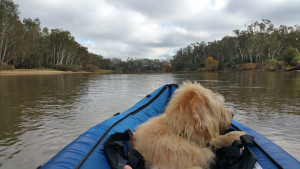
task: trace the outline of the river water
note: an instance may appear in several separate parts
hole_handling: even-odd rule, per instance
[[[35,168],[47,161],[61,149],[85,131],[116,113],[125,111],[138,101],[157,88],[165,84],[175,83],[179,84],[187,80],[196,81],[224,97],[226,106],[235,113],[235,119],[266,136],[295,157],[300,161],[300,74],[295,72],[217,72],[215,73],[175,74],[110,74],[106,75],[94,74],[70,74],[50,75],[0,76],[0,168],[6,169],[17,168]]]

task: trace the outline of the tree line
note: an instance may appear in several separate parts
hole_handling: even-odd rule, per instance
[[[67,31],[60,29],[53,29],[49,30],[47,27],[41,28],[41,24],[38,18],[34,19],[26,18],[21,22],[19,16],[18,5],[10,0],[1,0],[0,9],[0,62],[12,65],[16,68],[26,68],[30,69],[35,68],[54,68],[61,65],[80,65],[95,57],[89,53],[85,47],[76,42],[74,38],[69,31]]]
[[[140,72],[145,71],[149,71],[158,72],[163,70],[163,65],[169,61],[165,60],[157,60],[159,59],[152,60],[148,59],[128,58],[125,62],[119,58],[105,58],[102,56],[88,52],[88,49],[78,43],[68,30],[54,29],[49,30],[47,27],[41,28],[41,23],[38,18],[34,19],[26,18],[20,21],[19,14],[18,5],[11,0],[1,0],[0,7],[0,68],[5,66],[11,66],[15,68],[24,68],[28,69],[41,68],[53,68],[61,70],[68,70],[77,71],[86,68],[90,70],[101,69],[106,69],[120,71],[136,71]]]
[[[18,5],[11,0],[1,0],[0,9],[0,70],[5,67],[10,68],[24,68],[28,69],[41,68],[52,68],[62,70],[70,70],[75,71],[82,70],[95,71],[98,69],[104,69],[113,70],[119,72],[163,72],[189,70],[219,70],[227,67],[232,68],[236,68],[240,65],[246,63],[252,63],[252,65],[248,65],[249,68],[253,68],[253,63],[267,64],[269,68],[276,69],[282,66],[295,65],[300,63],[300,55],[298,50],[300,47],[300,27],[297,25],[290,27],[282,25],[276,29],[270,20],[264,19],[260,22],[256,21],[246,25],[246,30],[234,30],[234,35],[224,37],[220,40],[216,40],[212,42],[199,42],[193,43],[184,48],[179,49],[172,58],[163,60],[141,58],[127,58],[127,60],[123,60],[119,58],[108,58],[89,52],[87,48],[78,43],[68,30],[54,29],[49,30],[47,27],[41,28],[41,23],[38,18],[34,19],[26,18],[20,21],[19,14]]]
[[[210,57],[217,61],[219,70],[225,67],[235,68],[239,65],[247,63],[252,63],[248,66],[253,66],[254,64],[262,66],[267,66],[267,68],[274,69],[279,68],[282,66],[292,66],[300,64],[300,55],[298,50],[300,49],[300,29],[299,25],[292,26],[286,26],[282,25],[277,28],[276,29],[269,19],[262,19],[262,21],[255,21],[245,26],[246,30],[233,30],[234,36],[228,36],[224,37],[220,40],[216,40],[212,42],[199,42],[193,43],[184,48],[178,50],[171,60],[172,68],[176,70],[192,70],[204,67],[207,60]]]

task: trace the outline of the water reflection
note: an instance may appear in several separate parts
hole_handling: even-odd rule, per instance
[[[48,160],[62,148],[83,132],[116,113],[124,111],[148,94],[162,85],[173,83],[181,84],[185,80],[197,81],[224,97],[226,106],[236,114],[236,119],[263,134],[300,159],[299,153],[300,131],[299,127],[300,117],[300,78],[299,73],[273,72],[240,72],[216,73],[198,73],[192,74],[188,73],[174,74],[120,74],[106,75],[84,74],[53,75],[41,76],[0,76],[0,168],[35,168]]]
[[[85,94],[79,89],[85,86],[84,81],[78,80],[71,75],[50,75],[48,76],[10,76],[0,77],[0,108],[0,144],[1,158],[0,165],[4,165],[3,167],[11,168],[11,165],[17,168],[24,162],[25,166],[27,165],[29,159],[25,160],[24,157],[34,154],[42,149],[47,149],[39,146],[42,141],[46,142],[49,135],[53,140],[59,138],[63,132],[58,131],[58,128],[62,129],[59,123],[65,123],[68,121],[73,122],[75,115],[70,110],[77,106],[75,103],[77,98],[82,94]],[[37,159],[31,159],[34,161],[40,161]],[[6,160],[5,164],[2,163]],[[34,155],[33,157],[38,157]]]

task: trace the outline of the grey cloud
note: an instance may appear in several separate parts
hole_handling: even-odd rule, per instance
[[[300,7],[300,1],[298,0],[288,0],[290,1],[282,0],[267,0],[269,1],[253,0],[249,1],[245,0],[230,0],[223,12],[233,15],[247,19],[243,24],[246,24],[247,21],[251,21],[263,19],[269,19],[274,23],[277,25],[290,25],[290,26],[294,25],[298,23],[299,25],[300,10],[299,5]]]
[[[180,0],[176,1],[176,3],[172,0],[148,1],[150,0],[121,0],[123,1],[115,0],[107,0],[107,2],[112,4],[120,8],[126,8],[130,10],[136,11],[145,15],[149,17],[150,18],[158,18],[160,19],[172,17],[172,16],[181,11],[181,10],[184,5],[184,1]]]
[[[176,1],[170,0],[151,1],[145,0],[91,0],[87,1],[79,0],[66,0],[62,1],[40,0],[13,0],[20,5],[21,18],[40,18],[42,25],[51,29],[58,28],[70,31],[75,38],[92,52],[103,55],[105,57],[119,57],[123,58],[132,57],[143,57],[154,58],[171,56],[174,51],[191,43],[199,41],[211,41],[227,36],[231,36],[234,29],[244,29],[243,25],[252,20],[269,19],[277,26],[281,24],[288,25],[292,25],[299,24],[300,0],[290,0],[286,1],[280,0],[216,0],[212,1],[206,0],[201,1],[197,0],[180,0]]]

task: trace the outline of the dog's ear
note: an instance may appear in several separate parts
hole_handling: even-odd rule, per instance
[[[219,133],[219,125],[218,114],[216,113],[217,109],[213,103],[210,103],[210,99],[205,95],[197,95],[197,97],[193,98],[190,105],[191,109],[191,115],[195,123],[195,127],[199,133],[206,141],[216,139]]]
[[[194,103],[198,102],[195,99],[197,94],[195,90],[192,87],[192,83],[185,83],[177,89],[172,97],[172,98],[168,104],[165,113],[167,116],[168,123],[178,132],[184,132],[189,137],[194,134],[195,134],[196,130],[195,126],[197,121],[193,120],[193,118],[195,118],[191,112],[196,112],[196,106]]]

